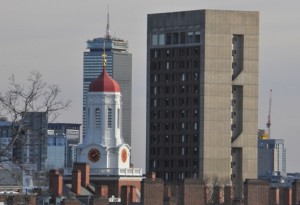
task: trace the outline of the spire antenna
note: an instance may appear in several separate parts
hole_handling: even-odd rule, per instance
[[[106,38],[109,39],[111,38],[110,31],[109,16],[109,5],[108,3],[107,10],[107,18],[106,33]]]

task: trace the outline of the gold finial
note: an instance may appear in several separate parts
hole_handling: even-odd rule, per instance
[[[104,38],[103,48],[103,52],[102,56],[103,60],[103,69],[107,68],[106,67],[107,62],[106,57],[107,56],[105,50],[105,40]]]

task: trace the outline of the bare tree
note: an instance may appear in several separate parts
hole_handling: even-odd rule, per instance
[[[0,162],[11,162],[16,165],[21,166],[19,161],[17,161],[11,151],[17,144],[28,143],[28,139],[24,139],[24,134],[29,130],[33,129],[32,124],[24,120],[29,113],[41,113],[41,115],[46,115],[50,122],[58,116],[58,111],[64,110],[68,108],[70,104],[71,100],[64,100],[60,99],[61,91],[57,85],[49,85],[42,79],[42,75],[37,71],[32,71],[28,77],[25,84],[21,84],[17,82],[13,74],[9,79],[9,86],[7,92],[3,94],[0,92],[0,117],[7,119],[9,123],[6,125],[10,133],[10,141],[4,146],[0,146]]]
[[[207,204],[212,205],[218,205],[223,203],[222,201],[224,197],[224,187],[230,185],[230,179],[225,177],[220,177],[216,175],[205,175],[203,179],[204,182],[206,186],[206,190]]]

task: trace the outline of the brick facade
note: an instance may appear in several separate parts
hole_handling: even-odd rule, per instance
[[[196,204],[201,205],[205,205],[205,186],[202,180],[198,179],[185,179],[181,185],[180,183],[180,191],[179,195],[180,201],[179,199],[179,204],[190,205],[194,205]]]
[[[153,175],[149,178],[147,178],[143,179],[141,186],[141,194],[142,192],[141,203],[144,205],[163,205],[164,199],[164,185],[163,180],[155,178],[155,175]]]
[[[269,191],[270,185],[269,187],[269,182],[253,179],[247,179],[244,183],[244,199],[245,205],[269,205]]]
[[[293,205],[297,205],[300,204],[300,180],[295,180],[292,185],[292,195]]]

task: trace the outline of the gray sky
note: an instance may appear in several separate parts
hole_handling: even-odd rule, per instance
[[[90,0],[86,1],[64,0],[53,0],[49,1],[31,0],[24,1],[10,0],[0,0],[0,92],[6,91],[8,78],[13,72],[21,80],[33,69],[39,70],[47,81],[52,84],[58,84],[61,88],[65,97],[72,99],[72,107],[61,115],[58,122],[72,122],[81,123],[82,109],[82,90],[83,54],[86,40],[105,35],[107,5],[109,1],[110,12],[111,33],[129,41],[130,51],[133,55],[133,120],[132,124],[133,144],[133,161],[136,167],[144,167],[145,155],[145,125],[146,91],[146,26],[148,13],[154,13],[201,9],[253,10],[260,12],[260,65],[259,108],[259,127],[264,128],[267,120],[268,108],[269,89],[273,88],[272,117],[272,138],[284,138],[287,151],[287,168],[289,172],[300,171],[299,149],[300,145],[299,133],[300,127],[300,91],[300,56],[300,0],[283,1],[275,0],[188,0],[153,0],[149,1],[137,0]]]

